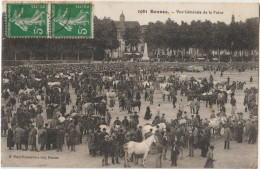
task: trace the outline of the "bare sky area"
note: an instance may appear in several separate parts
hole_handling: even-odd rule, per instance
[[[231,22],[231,17],[234,13],[236,21],[244,21],[248,18],[254,17],[258,17],[259,13],[259,7],[257,3],[218,3],[188,2],[151,2],[95,2],[95,14],[98,18],[109,17],[114,20],[119,20],[119,17],[123,10],[127,22],[128,21],[139,21],[140,25],[147,24],[150,22],[162,21],[163,22],[170,18],[175,21],[179,23],[182,21],[190,23],[193,20],[200,20],[202,21],[209,20],[212,22],[222,21],[228,24]],[[151,14],[150,10],[168,11],[170,14]],[[189,14],[185,13],[185,12],[189,11],[200,11],[202,14]],[[147,10],[147,13],[138,13],[138,10]],[[177,13],[177,10],[184,12],[183,14]],[[204,10],[208,14],[203,14]],[[210,10],[213,14],[209,14]]]
[[[109,17],[117,22],[121,13],[123,12],[127,21],[138,21],[142,25],[152,22],[160,21],[165,22],[169,18],[170,18],[180,24],[182,21],[190,23],[193,20],[200,20],[202,21],[209,20],[212,22],[216,22],[220,21],[224,22],[228,24],[231,22],[231,17],[233,13],[236,21],[244,21],[248,18],[255,17],[259,17],[259,4],[255,2],[248,3],[244,2],[230,2],[226,3],[222,2],[216,2],[212,3],[208,2],[143,2],[111,2],[93,1],[94,7],[94,14],[99,18]],[[168,13],[159,14],[157,13],[150,13],[151,10],[160,11],[167,11]],[[146,10],[148,13],[138,13],[138,10]],[[5,12],[5,3],[4,1],[2,11]],[[37,1],[40,3],[49,2],[47,1]],[[177,10],[184,12],[182,13],[177,13]],[[9,2],[14,2],[14,0],[9,0]],[[23,1],[24,3],[33,1]],[[82,4],[85,1],[81,1]],[[189,12],[195,12],[195,14]],[[207,14],[204,13],[206,10]],[[209,13],[212,12],[212,14]]]

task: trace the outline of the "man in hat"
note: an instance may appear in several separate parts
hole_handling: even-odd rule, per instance
[[[57,143],[56,141],[57,147],[57,152],[60,151],[62,151],[62,149],[64,142],[65,132],[63,126],[58,126],[57,135],[57,140],[56,138]]]
[[[156,111],[156,112],[159,117],[160,117],[160,108],[161,110],[160,105],[159,103]]]
[[[224,132],[224,140],[225,138],[224,149],[230,150],[229,149],[230,147],[231,133],[230,129],[228,125],[225,125]]]
[[[122,120],[122,124],[123,126],[128,128],[129,126],[129,122],[127,118],[127,116],[125,116],[123,122]]]
[[[47,131],[44,127],[40,126],[37,128],[39,129],[38,132],[38,142],[40,145],[40,151],[44,151],[45,146],[47,142]]]
[[[177,98],[175,94],[172,95],[172,100],[173,108],[177,108],[176,107]]]
[[[176,143],[177,140],[174,141],[176,142],[173,142],[171,149],[171,159],[172,163],[171,161],[171,166],[173,166],[177,167],[177,161],[179,153]]]
[[[134,115],[132,117],[135,122],[135,125],[138,125],[139,123],[139,116],[136,111],[135,113],[134,111]]]
[[[188,145],[189,147],[189,156],[193,157],[194,155],[194,139],[193,132],[191,131],[189,131]]]
[[[163,113],[160,119],[161,124],[162,123],[165,123],[166,122],[165,118],[165,114]]]
[[[168,136],[166,132],[165,132],[162,140],[163,152],[163,160],[167,160],[166,156],[167,152],[168,142]]]
[[[138,142],[142,142],[143,137],[142,136],[142,126],[139,126],[139,127],[136,132],[136,141]]]
[[[119,157],[118,159],[119,155],[119,143],[117,138],[117,134],[116,132],[112,134],[111,141],[111,150],[112,164],[115,164],[115,161],[118,165],[119,163]]]
[[[121,125],[121,120],[120,122],[119,117],[116,117],[116,120],[114,122],[114,126],[119,125]]]
[[[106,135],[108,135],[107,131],[106,133],[106,128],[103,128],[101,132],[99,133],[97,137],[97,140],[99,144],[100,146],[104,140]],[[101,147],[100,152],[101,156],[102,154],[103,149]]]
[[[110,165],[108,163],[108,156],[110,152],[110,147],[111,149],[110,145],[111,146],[110,142],[109,137],[110,136],[106,135],[104,140],[101,145],[102,153],[103,157],[102,162],[102,166],[106,165]]]
[[[91,131],[93,130],[89,130],[88,134],[89,132],[87,139],[88,137],[87,141],[88,139],[88,144],[89,154],[93,156],[97,155],[96,154],[95,140],[95,136],[93,132]]]
[[[156,166],[156,168],[162,168],[162,160],[163,146],[161,143],[158,143],[156,147],[157,151]]]
[[[109,127],[110,125],[111,119],[112,119],[110,111],[107,109],[106,114],[106,118],[107,122],[106,122]]]
[[[213,154],[214,146],[210,146],[210,148],[207,154],[206,159],[207,157],[206,163],[204,167],[205,168],[214,168],[214,166],[213,162],[216,161],[213,156]]]
[[[249,131],[249,135],[248,144],[254,144],[256,142],[257,136],[257,124],[253,118],[251,125],[250,123]]]
[[[31,128],[30,136],[29,137],[31,138],[30,142],[32,146],[31,151],[38,151],[36,145],[36,141],[37,131],[34,127],[34,125],[32,125]]]
[[[17,150],[21,150],[21,140],[23,131],[21,127],[17,126],[14,131],[14,136]]]
[[[147,134],[146,132],[144,136],[145,138],[146,139],[152,135],[154,134],[152,133],[153,129],[151,127],[150,130]]]

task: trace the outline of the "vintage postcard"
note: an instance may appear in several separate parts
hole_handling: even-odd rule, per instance
[[[35,1],[4,0],[2,4],[2,35],[1,62],[2,66],[1,99],[1,167],[88,168],[122,168],[127,167],[144,168],[258,168],[258,140],[259,52],[259,4],[255,2],[181,2],[111,1],[107,2],[97,1],[57,1],[53,0]]]

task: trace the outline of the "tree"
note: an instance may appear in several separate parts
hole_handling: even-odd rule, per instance
[[[146,32],[145,30],[144,39],[146,43],[147,41],[148,47],[148,48],[151,52],[151,49],[154,53],[154,55],[158,55],[158,49],[163,49],[167,48],[166,38],[167,34],[166,36],[164,29],[165,31],[165,26],[163,22],[156,21],[158,22],[154,23],[148,23],[148,26]]]
[[[109,18],[104,17],[102,20],[98,19],[95,15],[94,20],[95,29],[94,36],[95,54],[98,55],[98,60],[103,60],[105,55],[105,49],[109,49],[111,52],[112,55],[113,51],[113,50],[118,48],[119,46],[119,42],[117,39],[117,31],[115,23]]]
[[[213,45],[212,43],[214,50],[216,50],[218,55],[218,59],[220,63],[220,51],[226,49],[228,45],[227,37],[228,35],[228,26],[223,22],[218,22],[214,24],[213,25]]]
[[[125,30],[125,34],[124,32],[123,38],[125,41],[126,46],[130,45],[131,49],[134,47],[136,48],[139,43],[141,42],[141,31],[140,26],[136,26],[132,28],[126,28]]]
[[[172,50],[177,49],[178,49],[178,29],[179,25],[175,22],[170,19],[168,19],[165,23],[165,33],[167,36],[165,37],[166,45],[166,46]]]

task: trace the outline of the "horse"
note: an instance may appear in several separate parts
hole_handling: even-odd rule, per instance
[[[209,125],[213,130],[213,135],[215,135],[215,139],[216,138],[221,136],[221,130],[226,121],[226,118],[222,117],[217,117],[219,118],[214,118],[210,120]]]
[[[86,102],[88,103],[83,104],[82,107],[84,113],[88,115],[93,115],[94,113],[95,107],[94,109],[94,104],[92,103]]]
[[[161,90],[165,90],[167,86],[168,87],[174,86],[170,83],[160,83],[160,88]]]
[[[139,100],[135,100],[137,101],[133,101],[131,105],[131,107],[132,109],[136,107],[138,107],[140,113],[141,103],[141,101]]]
[[[153,129],[152,133],[153,131],[153,135],[154,134],[156,130],[163,131],[165,132],[166,130],[166,124],[164,123],[159,123],[159,124],[155,126],[153,126],[149,124],[144,125],[142,131],[143,137],[145,137],[143,136],[151,130],[149,129]],[[157,127],[158,126],[158,129]]]
[[[106,103],[102,103],[104,102],[95,104],[96,111],[96,115],[98,112],[99,115],[103,115],[104,117],[106,110]]]
[[[152,144],[153,143],[157,144],[158,140],[158,138],[154,135],[152,135],[145,140],[144,140],[140,143],[132,141],[129,142],[124,145],[123,144],[123,148],[125,152],[124,166],[126,167],[130,167],[129,162],[129,157],[131,157],[133,153],[137,155],[139,155],[143,154],[143,167],[145,167],[145,161],[150,150],[150,148]]]
[[[117,96],[115,92],[106,92],[106,97],[109,98],[115,98]]]

